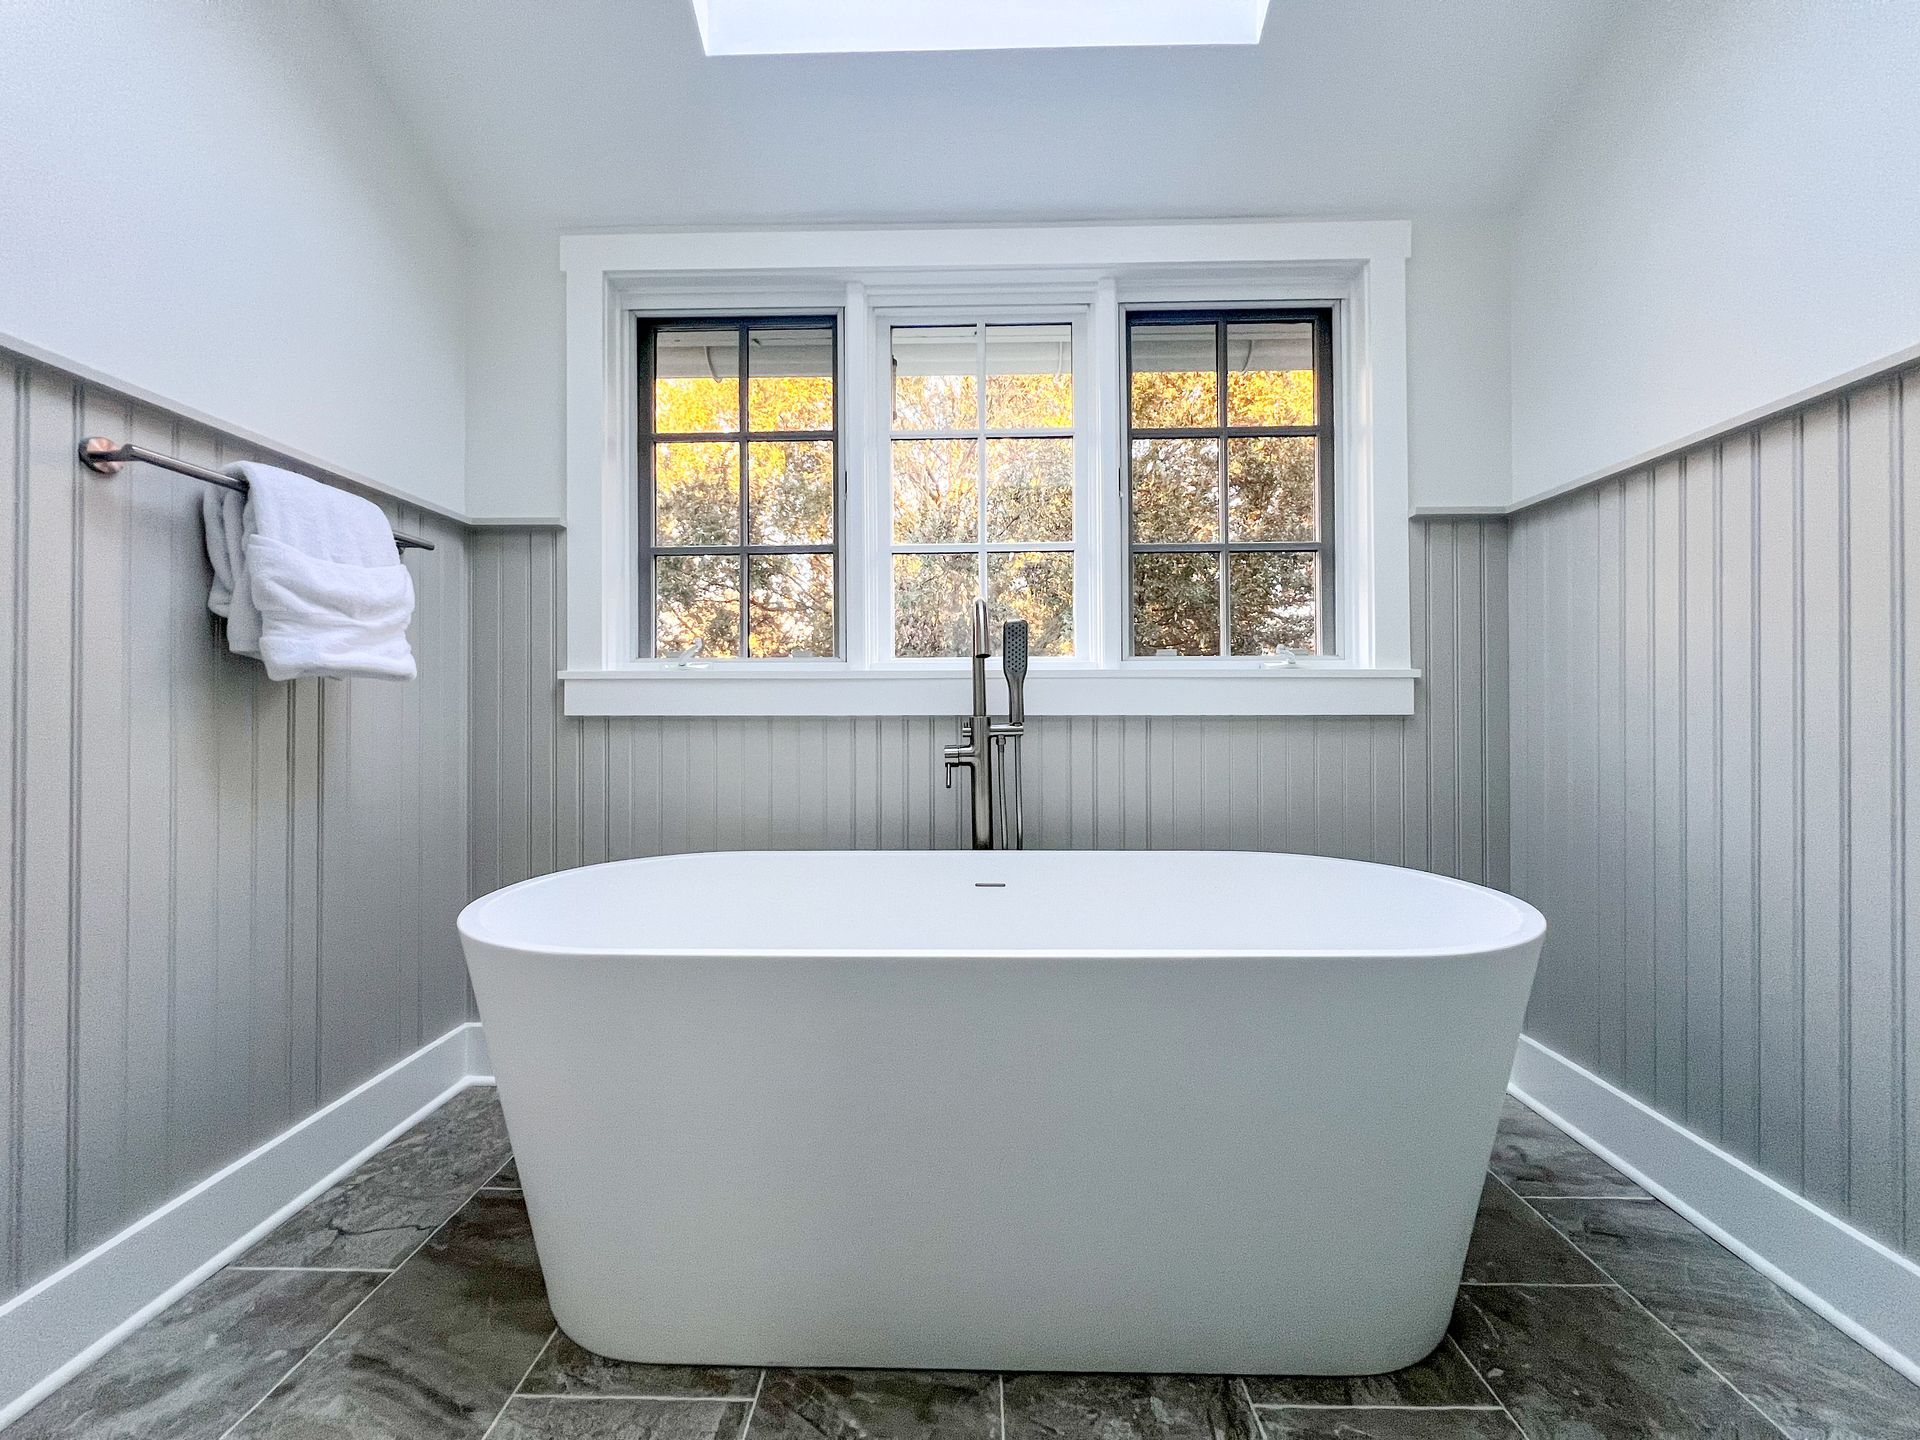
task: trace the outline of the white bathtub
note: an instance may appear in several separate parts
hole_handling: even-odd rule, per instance
[[[695,1364],[1352,1374],[1398,1369],[1433,1350],[1446,1328],[1545,922],[1509,896],[1415,871],[1314,857],[1245,853],[784,852],[684,855],[595,866],[533,880],[473,902],[459,922],[555,1317],[587,1349],[630,1361]]]

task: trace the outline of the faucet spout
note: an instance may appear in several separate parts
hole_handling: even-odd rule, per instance
[[[1009,802],[1008,770],[1013,777],[1011,823],[1016,845],[1020,844],[1018,744],[1024,730],[1024,687],[1029,632],[1025,621],[1009,621],[1005,627],[1003,662],[1009,690],[1009,717],[1002,723],[989,714],[986,666],[992,650],[986,601],[976,598],[971,611],[971,647],[972,713],[961,720],[961,740],[943,746],[943,759],[947,788],[952,788],[954,770],[964,766],[970,774],[972,848],[995,849],[997,831],[1010,818],[1003,815],[996,821],[996,808],[1005,810]],[[1000,780],[1000,804],[995,806],[995,779]]]
[[[976,658],[986,658],[990,653],[990,635],[988,621],[988,608],[985,600],[976,598],[973,603],[971,615],[971,653]]]
[[[986,664],[991,648],[988,625],[988,611],[985,599],[976,599],[973,604],[971,625],[972,681],[972,712],[975,722],[975,732],[984,734],[987,722],[987,691]]]

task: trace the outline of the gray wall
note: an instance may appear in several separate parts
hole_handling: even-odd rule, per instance
[[[1920,992],[1907,916],[1920,912],[1920,725],[1920,667],[1911,663],[1920,610],[1920,367],[1860,387],[1516,517],[1512,532],[1513,881],[1553,924],[1530,1015],[1529,1032],[1888,1243],[1920,1255],[1920,1056],[1909,1060],[1909,1038],[1920,1033]]]
[[[1,591],[0,747],[11,781],[0,789],[0,897],[8,983],[0,993],[1,1299],[467,1016],[465,976],[450,922],[466,891],[467,574],[462,532],[427,515],[395,508],[393,518],[441,547],[408,559],[421,599],[412,639],[422,668],[418,683],[268,682],[257,664],[228,656],[204,605],[207,576],[198,521],[201,483],[142,466],[103,481],[75,463],[76,440],[91,432],[123,437],[209,464],[250,454],[203,430],[0,351],[0,547],[13,581]]]
[[[1410,719],[1035,719],[1026,747],[1028,839],[1035,846],[1292,848],[1411,864],[1504,885],[1507,878],[1506,544],[1504,523],[1438,519],[1413,525],[1416,661],[1426,669],[1419,714]],[[552,868],[665,851],[757,847],[944,847],[963,843],[964,797],[943,788],[937,750],[954,733],[954,719],[564,719],[553,677],[562,664],[565,541],[551,532],[495,531],[473,536],[472,879],[476,893]]]

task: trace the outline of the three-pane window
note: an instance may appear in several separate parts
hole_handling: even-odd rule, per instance
[[[1216,312],[1200,314],[1134,313],[1127,322],[1131,653],[1140,656],[1255,656],[1279,652],[1326,653],[1332,650],[1332,447],[1326,379],[1329,326],[1325,312]]]
[[[986,598],[996,646],[1003,619],[1022,618],[1030,625],[1030,652],[1036,656],[1071,656],[1074,646],[1075,439],[1071,325],[1062,323],[890,327],[890,452],[892,627],[894,655],[903,658],[969,655],[969,618],[975,597]]]
[[[837,614],[837,327],[834,319],[781,317],[722,322],[643,322],[639,338],[642,402],[642,633],[655,657],[764,658],[834,656],[839,650]]]
[[[1140,657],[1255,657],[1278,653],[1334,655],[1333,449],[1330,310],[1128,311],[1115,375],[1082,375],[1096,393],[1075,397],[1077,324],[1056,320],[878,324],[872,380],[884,411],[870,432],[886,456],[851,457],[878,487],[873,553],[843,554],[839,322],[830,315],[639,321],[640,651],[658,659],[806,659],[847,655],[843,593],[849,568],[860,583],[854,658],[919,660],[967,655],[973,600],[986,598],[996,645],[1002,619],[1026,619],[1036,658],[1075,658],[1077,581],[1111,599],[1078,629],[1097,663],[1125,638],[1122,654]],[[1081,494],[1095,454],[1118,454],[1120,489]],[[1108,447],[1076,427],[1076,416],[1118,413],[1125,429]],[[1090,536],[1124,535],[1123,553],[1080,554]]]

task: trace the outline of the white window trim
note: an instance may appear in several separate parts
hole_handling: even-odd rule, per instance
[[[1076,434],[1081,435],[1084,535],[1075,602],[1090,650],[1070,661],[1035,661],[1027,698],[1030,714],[1410,715],[1417,673],[1411,666],[1406,408],[1405,270],[1411,236],[1408,223],[1256,221],[1146,225],[597,233],[562,238],[567,300],[568,668],[560,673],[568,715],[934,715],[965,708],[965,660],[892,660],[874,565],[888,554],[886,418],[870,380],[888,313],[1083,312],[1076,326]],[[1125,658],[1121,333],[1126,308],[1305,304],[1334,306],[1337,611],[1342,654],[1283,665],[1256,658]],[[841,316],[841,541],[843,658],[682,663],[638,659],[635,318],[645,314],[831,313]]]

